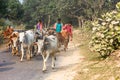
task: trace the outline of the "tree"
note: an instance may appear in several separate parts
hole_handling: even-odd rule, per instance
[[[7,11],[8,4],[8,0],[0,0],[0,18],[2,18],[6,16],[8,9]]]
[[[25,22],[29,23],[30,24],[35,24],[35,23],[38,19],[42,19],[47,26],[48,26],[52,23],[56,21],[55,20],[59,17],[61,17],[63,21],[67,21],[75,19],[74,20],[76,24],[77,23],[78,23],[80,27],[82,27],[84,23],[85,22],[89,20],[93,21],[94,20],[102,14],[106,12],[107,11],[109,11],[115,9],[115,3],[119,1],[117,0],[97,0],[99,1],[95,0],[24,0],[23,6],[24,6],[25,13],[23,14],[25,15],[24,18]],[[76,22],[76,19],[78,21]]]
[[[17,20],[18,21],[22,19],[23,13],[24,12],[21,4],[19,1],[20,0],[9,0],[8,6],[7,10],[8,8],[8,18],[12,20]]]

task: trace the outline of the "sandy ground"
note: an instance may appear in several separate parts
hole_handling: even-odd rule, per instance
[[[61,70],[57,71],[58,72],[53,72],[44,80],[73,80],[73,79],[76,74],[76,65],[82,61],[82,57],[83,59],[84,57],[80,55],[80,52],[78,48],[77,47],[78,45],[71,42],[69,45],[67,52],[65,53],[62,52],[62,54],[61,52],[59,57],[58,55],[58,59],[56,63],[57,63],[57,67],[61,67]],[[62,67],[65,67],[63,70]]]

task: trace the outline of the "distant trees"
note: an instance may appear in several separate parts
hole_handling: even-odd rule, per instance
[[[8,4],[8,0],[0,0],[0,18],[5,17],[8,10],[7,11]]]
[[[24,12],[22,4],[18,1],[20,0],[0,0],[0,27],[2,24],[2,27],[4,23],[5,24],[6,19],[11,21],[15,21],[15,23],[17,23],[22,20],[22,19]]]
[[[0,0],[0,18],[7,18],[11,20],[20,21],[24,22],[25,24],[33,26],[36,22],[38,19],[42,19],[45,25],[48,26],[49,26],[55,22],[58,17],[62,18],[62,21],[65,22],[70,21],[68,20],[73,20],[75,24],[81,27],[84,23],[85,22],[89,20],[91,21],[96,19],[97,17],[106,12],[111,10],[115,9],[115,4],[120,0],[23,0],[23,1],[22,5],[19,1],[20,0]]]
[[[8,3],[8,9],[7,7],[8,11],[7,10],[8,13],[7,14],[9,19],[16,20],[18,21],[22,19],[24,10],[23,11],[23,7],[19,1],[20,0],[9,0]]]
[[[24,0],[23,7],[24,5],[25,14],[24,12],[25,16],[24,19],[26,22],[33,23],[39,19],[43,19],[44,23],[48,26],[59,17],[61,17],[63,21],[67,21],[71,19],[73,19],[78,22],[74,22],[79,24],[78,25],[82,27],[82,25],[85,21],[89,20],[93,20],[97,18],[96,17],[100,16],[101,14],[106,12],[107,11],[114,9],[115,9],[115,4],[120,0]]]

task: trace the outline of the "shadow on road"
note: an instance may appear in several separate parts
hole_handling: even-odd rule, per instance
[[[3,62],[5,63],[0,63],[0,67],[11,65],[15,64],[15,62]]]
[[[13,67],[9,67],[5,68],[0,68],[0,72],[8,71],[13,69]]]

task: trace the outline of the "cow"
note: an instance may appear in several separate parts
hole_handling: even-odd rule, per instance
[[[43,40],[38,40],[37,46],[38,44],[38,53],[41,53],[43,60],[43,69],[41,70],[45,71],[46,69],[46,63],[50,55],[52,56],[52,68],[56,67],[55,66],[55,54],[59,51],[57,43],[58,43],[58,41],[57,37],[53,35],[48,35],[50,36],[45,36]]]
[[[46,32],[48,35],[56,35],[56,32],[54,28],[48,28]]]
[[[9,38],[9,37],[14,31],[14,29],[9,26],[6,30],[3,31],[3,35],[5,39]]]
[[[30,30],[27,31],[19,33],[19,41],[20,47],[21,57],[20,61],[23,61],[24,53],[25,52],[26,52],[27,60],[31,60],[30,59],[32,56],[32,46],[34,45],[35,39],[35,35],[34,31]]]
[[[13,32],[10,36],[10,40],[9,44],[11,45],[12,51],[12,55],[16,55],[14,54],[18,55],[18,41],[19,33],[17,32]]]
[[[61,32],[62,42],[63,46],[64,44],[64,49],[66,52],[67,47],[68,49],[69,38],[69,34],[66,30],[62,30]]]
[[[64,45],[64,50],[65,52],[68,46],[69,40],[69,35],[67,31],[63,30],[59,33],[57,33],[58,43],[58,47],[62,47],[60,46]]]

